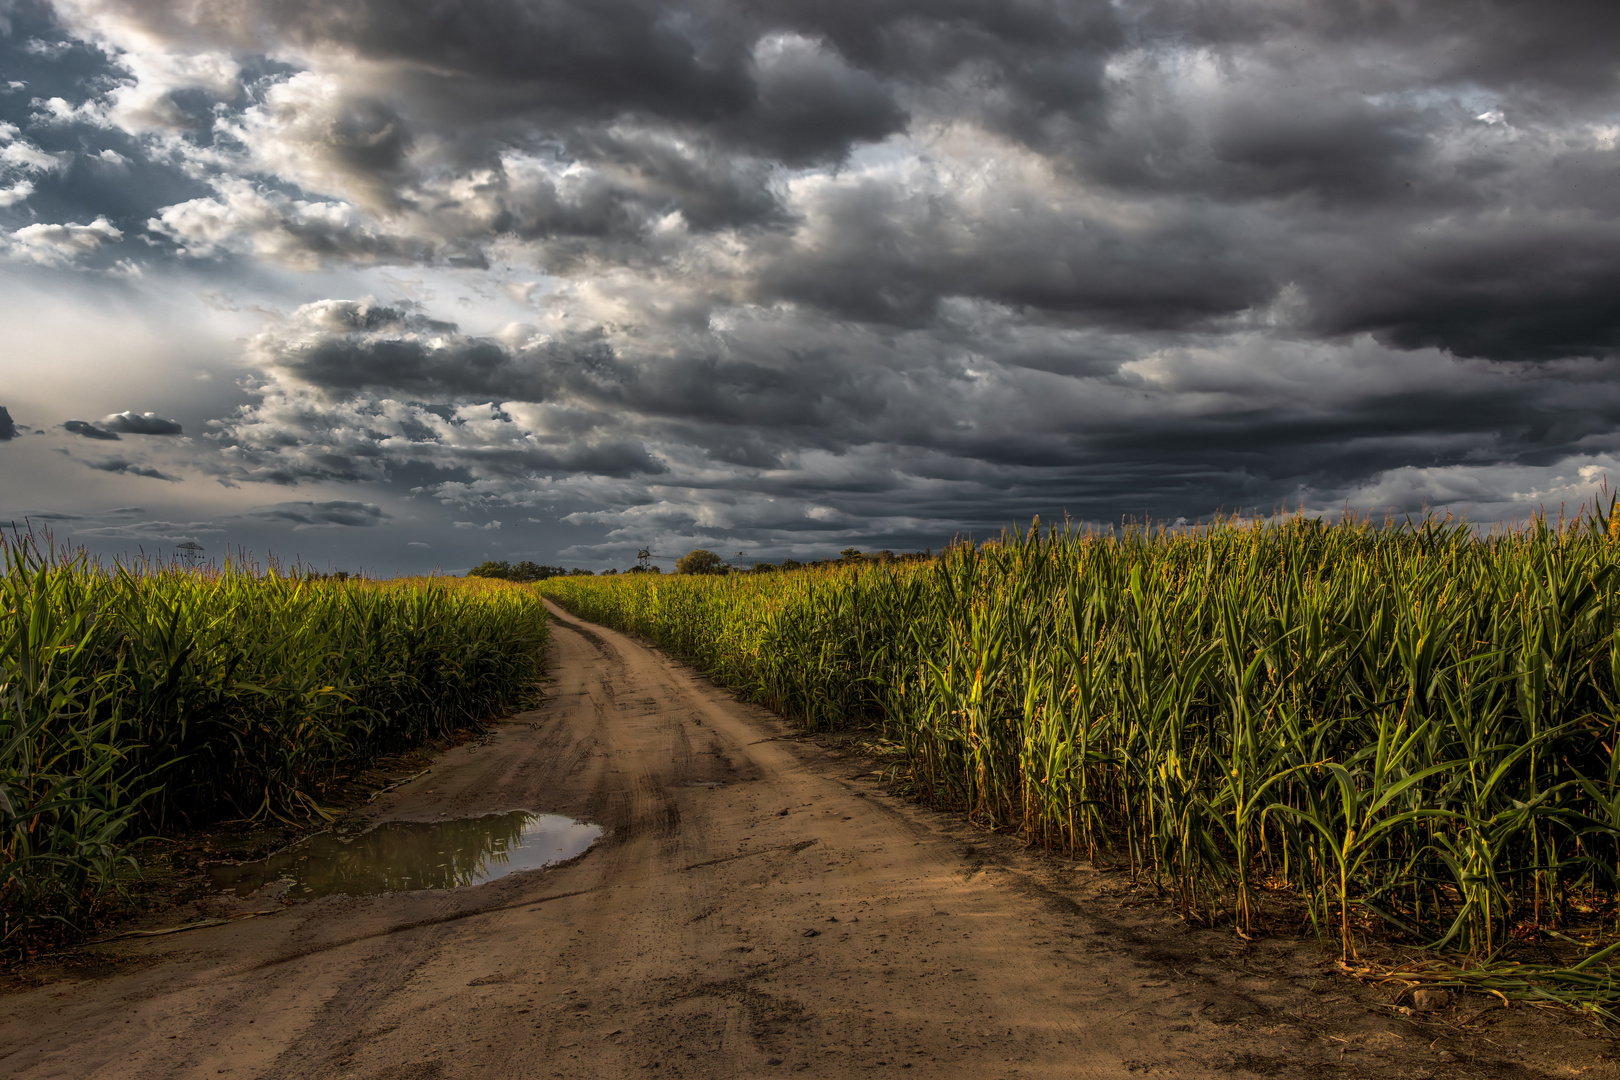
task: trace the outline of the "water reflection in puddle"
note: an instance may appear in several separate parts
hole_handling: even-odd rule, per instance
[[[430,823],[390,822],[361,833],[323,833],[259,862],[209,868],[211,891],[247,896],[271,882],[288,881],[287,898],[310,898],[340,894],[353,896],[431,889],[449,889],[484,883],[517,872],[535,869],[570,859],[586,851],[602,834],[602,827],[560,815],[516,811]]]

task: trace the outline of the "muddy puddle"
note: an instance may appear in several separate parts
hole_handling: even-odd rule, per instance
[[[332,895],[356,896],[430,889],[449,889],[481,884],[517,872],[541,868],[582,855],[602,834],[602,827],[560,815],[522,811],[435,822],[388,822],[365,831],[322,833],[259,862],[209,867],[209,891],[247,896],[269,884],[286,881],[288,899],[306,899]]]

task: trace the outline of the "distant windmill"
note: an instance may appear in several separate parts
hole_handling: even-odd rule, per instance
[[[652,569],[651,563],[655,561],[677,561],[679,557],[654,554],[648,548],[638,549],[637,557],[639,566],[644,570]]]
[[[203,546],[192,541],[187,541],[178,545],[176,549],[179,554],[179,558],[184,560],[190,565],[194,566],[202,558]]]

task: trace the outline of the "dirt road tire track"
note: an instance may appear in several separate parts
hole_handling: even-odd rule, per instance
[[[1357,1043],[1354,1075],[1416,1075],[1415,1065],[1446,1062],[1374,1037],[1391,1024],[1312,1022],[1309,991],[1165,942],[1166,920],[1088,908],[1081,870],[1052,864],[848,777],[849,764],[789,736],[781,721],[737,701],[667,658],[616,632],[558,616],[550,660],[554,680],[543,708],[501,724],[487,741],[448,752],[427,775],[378,798],[369,820],[421,820],[521,808],[567,813],[606,826],[603,841],[575,862],[465,890],[296,903],[276,916],[106,947],[111,975],[55,979],[0,1000],[0,1075],[33,1078],[431,1078],[868,1076],[1063,1077],[1312,1075],[1345,1064],[1344,1046]],[[1536,1075],[1540,1069],[1454,1055],[1470,1075]]]

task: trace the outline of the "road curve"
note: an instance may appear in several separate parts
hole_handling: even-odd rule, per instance
[[[272,916],[101,948],[114,959],[100,974],[58,977],[0,998],[0,1076],[211,1078],[707,1077],[899,1075],[1058,1077],[1249,1075],[1224,1049],[1220,1027],[1203,1015],[1212,987],[1191,994],[1109,935],[1109,924],[980,853],[959,821],[890,798],[849,764],[633,639],[555,612],[550,687],[543,707],[499,724],[489,739],[448,752],[428,774],[376,800],[369,820],[419,820],[525,807],[568,814],[606,826],[604,840],[575,862],[466,889],[288,903]],[[250,897],[243,911],[276,906]]]

